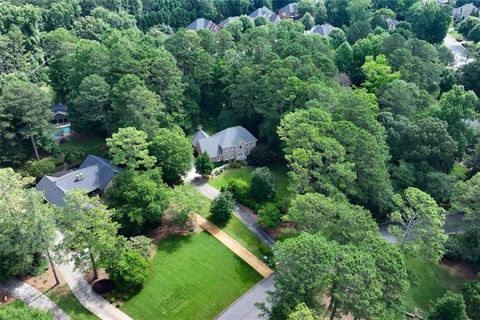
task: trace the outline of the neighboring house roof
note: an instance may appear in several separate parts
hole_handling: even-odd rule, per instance
[[[55,114],[65,114],[65,116],[68,112],[68,108],[64,105],[60,103],[51,107],[52,112]]]
[[[222,148],[224,148],[237,145],[240,141],[244,141],[246,143],[256,142],[257,140],[249,131],[241,126],[236,126],[225,129],[209,137],[203,138],[198,140],[198,144],[201,152],[207,152],[210,157],[216,157],[222,155]]]
[[[43,177],[36,186],[36,189],[43,192],[46,200],[50,203],[59,206],[64,206],[64,201],[65,193],[73,189],[86,189],[88,194],[89,193],[96,190],[104,191],[110,182],[114,175],[120,171],[120,169],[110,164],[108,160],[90,154],[82,163],[78,169],[59,177],[47,176]]]
[[[468,17],[473,13],[478,11],[478,8],[473,4],[471,2],[460,7],[454,9],[453,11],[453,15],[454,19],[458,20],[462,20]]]
[[[281,18],[294,18],[298,17],[298,3],[295,2],[293,3],[288,4],[280,9],[279,8],[278,14],[280,17]]]
[[[399,21],[395,19],[391,18],[386,18],[385,20],[388,26],[388,29],[392,30],[395,29]]]
[[[221,28],[223,28],[233,21],[237,20],[238,18],[239,20],[239,16],[235,16],[233,17],[229,17],[219,23],[218,26]]]
[[[252,12],[249,16],[250,17],[253,19],[255,19],[261,16],[265,17],[266,18],[271,22],[276,22],[280,21],[280,17],[274,13],[274,12],[267,8],[268,7],[263,6],[263,7],[257,9]]]
[[[189,25],[188,24],[187,29],[197,31],[201,30],[206,29],[213,31],[218,31],[219,29],[218,25],[217,25],[213,22],[210,20],[202,18],[198,18]]]
[[[319,34],[323,36],[328,36],[330,33],[334,28],[331,24],[327,23],[325,24],[319,25],[315,25],[310,31],[310,33],[315,33]]]

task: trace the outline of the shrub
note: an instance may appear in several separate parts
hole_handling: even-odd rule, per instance
[[[230,164],[230,168],[235,169],[241,168],[242,167],[242,163],[238,161],[235,161]]]
[[[219,196],[213,200],[210,211],[211,216],[213,221],[220,223],[226,223],[231,218],[231,214],[235,207],[235,203],[233,198],[230,192],[221,192]]]
[[[271,150],[269,146],[263,144],[255,147],[249,155],[248,157],[248,161],[249,165],[258,166],[265,166],[270,164],[275,160],[277,156],[275,152]]]
[[[115,259],[107,269],[111,279],[121,291],[125,291],[136,288],[141,287],[147,278],[149,269],[149,261],[138,252],[126,249],[117,259]]]
[[[465,282],[463,289],[463,296],[466,304],[466,308],[467,314],[471,320],[480,320],[480,279],[476,279],[478,280]],[[480,277],[480,273],[478,276]]]
[[[39,178],[45,175],[49,175],[55,172],[56,161],[52,158],[43,158],[45,159],[38,160],[34,160],[27,162],[26,166],[26,170],[28,174],[34,177]]]
[[[277,227],[280,224],[282,215],[281,212],[277,206],[273,203],[268,203],[261,207],[261,208],[258,212],[259,217],[259,221],[261,224],[271,228]]]
[[[253,171],[252,176],[250,189],[250,193],[252,198],[258,201],[263,201],[271,199],[275,196],[276,190],[276,182],[274,177],[270,170],[265,167],[261,167],[263,168],[258,168]]]
[[[214,167],[213,164],[210,159],[209,155],[205,152],[204,152],[198,156],[195,160],[195,165],[196,171],[202,175],[209,175],[212,171]]]
[[[86,155],[84,151],[80,150],[69,150],[65,155],[65,156],[64,160],[67,165],[72,166],[77,166],[85,159]]]
[[[29,274],[33,276],[38,276],[42,274],[47,270],[48,266],[48,262],[46,258],[43,255],[39,254],[35,254],[32,262],[32,266],[30,270],[29,269]]]
[[[240,179],[235,178],[230,181],[229,182],[226,188],[226,190],[230,192],[234,198],[236,200],[241,203],[245,203],[247,201],[249,189],[248,183]]]

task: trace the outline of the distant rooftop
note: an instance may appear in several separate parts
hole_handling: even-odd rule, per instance
[[[314,33],[319,34],[322,36],[328,36],[334,28],[331,24],[327,23],[325,24],[319,25],[315,25],[310,31],[310,33]]]
[[[202,18],[198,18],[189,25],[188,24],[187,29],[197,31],[201,30],[206,29],[213,31],[218,31],[219,29],[218,25],[217,25],[213,22],[210,20]]]

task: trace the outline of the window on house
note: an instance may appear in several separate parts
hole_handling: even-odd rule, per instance
[[[240,151],[242,148],[241,144],[239,147]]]

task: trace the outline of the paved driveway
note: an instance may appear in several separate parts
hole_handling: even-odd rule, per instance
[[[444,45],[451,51],[454,56],[454,68],[458,68],[464,65],[473,61],[473,59],[468,57],[468,53],[464,46],[454,38],[451,36],[447,34],[447,35],[444,40]]]

